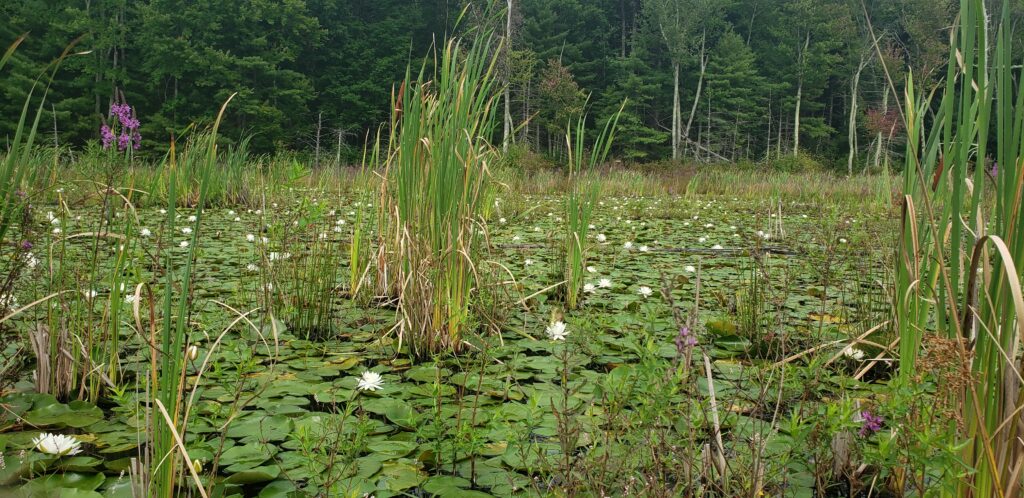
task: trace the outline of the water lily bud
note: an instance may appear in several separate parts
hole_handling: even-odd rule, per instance
[[[202,461],[198,459],[194,459],[191,464],[193,469],[197,475],[198,474],[201,473],[203,465],[202,466]]]
[[[194,361],[197,359],[198,355],[198,349],[196,345],[190,345],[187,351],[187,354],[190,360]]]

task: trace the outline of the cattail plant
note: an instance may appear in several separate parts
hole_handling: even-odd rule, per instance
[[[909,77],[903,111],[907,133],[902,240],[897,254],[896,317],[900,334],[900,378],[909,383],[917,374],[917,360],[922,346],[933,333],[959,343],[962,363],[971,370],[962,399],[964,425],[957,441],[967,441],[962,450],[963,463],[973,471],[956,480],[956,496],[1019,496],[1024,454],[1020,441],[1022,422],[1020,343],[1024,333],[1024,308],[1018,264],[1024,261],[1024,224],[1021,219],[1024,180],[1024,90],[1020,60],[1014,62],[1010,2],[1002,2],[1001,16],[990,16],[983,0],[960,0],[959,24],[953,29],[945,86],[936,106],[929,92],[917,89]],[[998,26],[993,36],[993,18],[998,18]]]
[[[600,195],[601,183],[594,170],[596,166],[605,160],[613,142],[618,120],[625,105],[624,101],[617,113],[607,121],[589,153],[585,148],[585,128],[586,116],[582,116],[577,119],[574,131],[572,126],[567,127],[566,137],[568,158],[569,191],[565,199],[565,217],[566,229],[563,247],[565,256],[564,275],[566,286],[566,304],[571,310],[577,307],[584,279],[588,253],[588,244],[587,237],[593,212]]]
[[[494,52],[490,37],[479,37],[468,44],[456,39],[450,40],[414,78],[410,70],[394,98],[388,151],[379,155],[384,165],[379,227],[378,285],[397,297],[399,343],[408,346],[410,355],[421,358],[435,353],[458,351],[463,346],[462,335],[473,323],[471,310],[482,241],[481,215],[488,185],[488,166],[496,161],[496,152],[488,141],[495,128]]]

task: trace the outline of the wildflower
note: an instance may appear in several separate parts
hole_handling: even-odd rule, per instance
[[[150,237],[152,234],[149,228],[142,228],[139,234],[143,237]]]
[[[115,137],[113,132],[107,124],[102,125],[100,130],[102,145],[104,149],[109,149],[113,143]]]
[[[598,287],[603,288],[609,288],[613,285],[612,284],[611,280],[607,278],[601,278],[598,283]]]
[[[506,218],[502,217],[500,218],[499,219],[499,223],[504,224],[507,222]]]
[[[680,328],[679,332],[674,340],[678,355],[683,355],[691,348],[697,344],[696,339],[688,327],[685,326]]]
[[[592,283],[586,283],[583,288],[583,291],[587,293],[591,293],[595,292],[596,288],[596,286]]]
[[[81,452],[80,446],[81,442],[73,436],[53,434],[49,433],[43,433],[33,439],[33,443],[38,451],[48,454],[60,456],[77,454]]]
[[[650,297],[653,293],[653,291],[650,287],[646,286],[640,286],[638,290],[638,293],[645,298],[646,298]]]
[[[546,332],[550,340],[557,341],[562,340],[564,341],[569,332],[566,329],[566,324],[562,321],[556,321],[548,326],[546,329]]]
[[[360,390],[369,391],[374,391],[382,389],[383,380],[381,374],[367,370],[363,372],[358,382],[357,388]]]
[[[847,242],[848,241],[844,238],[840,238],[839,241],[840,244],[846,244]]]
[[[605,234],[601,233],[599,233],[598,235],[597,233],[596,239],[599,243],[603,243],[606,242],[607,238]]]
[[[126,294],[124,297],[124,302],[127,304],[132,304],[135,302],[135,298],[136,298],[135,294]]]
[[[180,242],[179,245],[181,248],[186,248],[189,246],[189,242],[186,240],[184,240]]]
[[[33,245],[30,241],[26,240],[22,241],[21,246],[22,250],[23,250],[27,251],[32,249]]]
[[[859,432],[861,437],[865,437],[875,432],[881,430],[884,419],[880,416],[874,415],[868,411],[864,411],[860,413],[862,420],[862,426]]]

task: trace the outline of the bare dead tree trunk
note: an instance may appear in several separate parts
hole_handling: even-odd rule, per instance
[[[680,107],[679,84],[679,63],[673,60],[673,73],[674,77],[673,88],[672,128],[672,159],[678,159],[679,155],[680,129]]]
[[[683,133],[684,138],[689,142],[689,134],[701,95],[708,59],[706,51],[706,30],[702,33],[701,40],[701,46],[699,54],[700,66],[700,72],[694,100],[686,126]]]
[[[798,76],[798,80],[795,109],[794,114],[793,149],[793,156],[798,155],[799,151],[800,121],[800,112],[802,96],[802,89],[804,81],[804,67],[806,60],[806,53],[808,49],[810,40],[810,31],[805,36],[805,42],[802,49],[798,55],[798,64],[800,73]]]
[[[856,127],[856,122],[858,110],[858,89],[860,77],[863,70],[867,64],[867,58],[862,54],[851,83],[851,100],[849,112],[848,129],[849,155],[848,153],[848,175],[852,177],[853,171],[853,166],[858,150]]]

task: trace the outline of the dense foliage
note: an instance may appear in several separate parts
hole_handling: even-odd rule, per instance
[[[919,83],[941,75],[954,11],[949,1],[901,0],[859,2],[844,0],[732,0],[513,0],[510,47],[503,56],[502,79],[509,84],[514,140],[541,152],[561,152],[566,124],[587,105],[610,111],[629,98],[614,156],[627,160],[657,160],[673,156],[673,115],[678,115],[679,155],[712,160],[758,159],[793,154],[796,149],[843,163],[853,142],[858,167],[884,161],[893,134],[882,125],[898,99],[887,86],[878,53],[894,68],[910,64]],[[255,151],[320,150],[325,158],[355,159],[366,136],[387,119],[390,93],[410,62],[420,61],[433,43],[454,30],[465,2],[432,0],[285,0],[281,1],[87,0],[13,0],[0,4],[0,40],[5,46],[22,32],[31,33],[0,83],[0,114],[14,116],[34,78],[72,39],[85,35],[76,49],[92,53],[69,60],[52,93],[44,124],[58,143],[79,146],[98,137],[111,101],[124,98],[142,117],[143,153],[160,152],[172,134],[181,134],[193,122],[208,122],[226,95],[238,91],[234,111],[224,124],[224,136],[236,140],[251,133]],[[487,23],[499,36],[506,33],[506,18],[496,7],[494,15],[469,16],[461,25]],[[873,47],[865,13],[869,15],[882,50]],[[679,68],[678,105],[674,100],[674,69]],[[13,123],[0,123],[0,136],[10,136]]]

